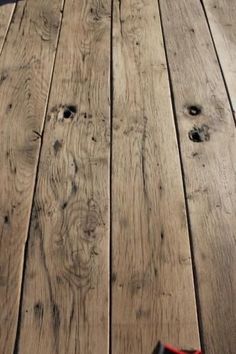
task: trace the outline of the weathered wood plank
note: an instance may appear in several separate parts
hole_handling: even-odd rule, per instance
[[[228,89],[232,105],[235,113],[236,111],[236,63],[235,59],[236,55],[236,20],[235,22],[236,14],[236,2],[233,0],[203,0],[202,2],[205,8],[214,41]]]
[[[23,295],[18,350],[20,354],[33,354],[37,347],[37,353],[56,354],[103,354],[108,353],[109,319],[109,173],[110,135],[110,108],[109,95],[111,1],[86,0],[80,1],[66,0],[62,27],[49,103],[49,108],[45,128],[39,168],[38,180],[33,207],[33,214],[30,230]]]
[[[1,55],[2,48],[5,41],[6,36],[10,23],[15,6],[15,4],[11,3],[3,3],[5,2],[0,0],[0,53]]]
[[[191,225],[199,288],[203,335],[206,354],[214,354],[224,352],[230,354],[235,353],[236,337],[235,317],[236,311],[236,254],[235,250],[236,214],[236,147],[235,126],[223,80],[200,1],[166,0],[161,2],[164,31],[172,80],[182,155]]]
[[[112,353],[146,354],[151,352],[159,339],[184,347],[199,347],[198,328],[196,314],[190,250],[180,164],[174,121],[171,106],[168,77],[157,2],[153,0],[139,1],[134,0],[124,1],[114,0],[113,58],[114,92],[113,123],[112,200],[112,267],[113,271],[112,302]]]
[[[12,354],[15,339],[20,296],[25,240],[26,242],[32,199],[40,141],[40,135],[42,128],[46,103],[51,79],[51,75],[61,15],[60,10],[61,0],[51,1],[42,0],[38,1],[18,1],[16,9],[0,59],[0,167],[0,183],[1,187],[0,200],[0,299],[1,306],[0,317],[0,353]]]

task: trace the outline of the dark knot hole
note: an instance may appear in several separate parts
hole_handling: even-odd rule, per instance
[[[196,116],[201,114],[202,110],[202,108],[200,106],[196,105],[192,105],[188,107],[188,111],[191,116]]]
[[[76,106],[72,105],[68,105],[70,106],[65,107],[63,114],[63,117],[66,119],[73,118],[77,111],[77,110]]]
[[[190,139],[195,142],[201,142],[202,140],[200,135],[199,132],[195,131],[191,131],[189,134]]]

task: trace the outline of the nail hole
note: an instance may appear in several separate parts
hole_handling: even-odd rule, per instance
[[[69,109],[65,109],[64,112],[64,118],[67,119],[71,117],[72,113]]]
[[[207,125],[203,125],[200,127],[194,127],[189,133],[189,137],[191,141],[198,143],[202,142],[207,141],[210,139],[209,131],[209,127]]]
[[[201,137],[198,131],[191,131],[189,135],[190,139],[195,142],[199,142],[203,141],[201,139]]]
[[[201,107],[196,105],[193,105],[188,107],[188,111],[190,115],[195,116],[200,115],[202,111]]]
[[[69,105],[71,106],[68,106],[68,108],[71,112],[75,114],[77,111],[77,107],[73,105]]]
[[[63,117],[66,119],[73,118],[77,111],[77,110],[76,106],[72,105],[68,105],[70,106],[65,107],[63,114]]]

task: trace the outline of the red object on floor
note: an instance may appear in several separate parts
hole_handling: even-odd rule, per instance
[[[180,350],[176,349],[169,345],[164,345],[159,342],[153,354],[201,354],[203,353],[199,350],[188,351],[184,350]]]
[[[202,354],[202,352],[197,350],[198,351],[190,351],[178,350],[174,348],[169,345],[165,345],[164,347],[172,353],[179,354],[188,354],[186,353],[191,354],[189,353],[194,354]]]

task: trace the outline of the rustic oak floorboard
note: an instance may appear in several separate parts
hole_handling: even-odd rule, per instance
[[[189,240],[179,157],[175,128],[171,105],[168,77],[157,2],[153,0],[139,1],[134,0],[124,1],[114,0],[113,33],[113,64],[114,86],[113,115],[112,204],[112,313],[111,321],[112,345],[112,354],[130,353],[151,354],[157,341],[161,339],[186,348],[200,347],[195,301]]]
[[[4,3],[4,2],[0,0],[0,53],[1,55],[2,48],[5,41],[7,32],[9,27],[12,16],[15,6],[15,4],[9,3]]]
[[[235,22],[236,14],[236,2],[233,0],[203,0],[202,3],[204,6],[214,41],[218,55],[229,92],[230,98],[235,114],[236,110],[236,63],[235,59],[236,55],[236,20]]]
[[[77,0],[66,0],[58,49],[40,160],[37,186],[33,206],[33,213],[31,222],[26,260],[18,350],[19,354],[66,354],[103,354],[108,353],[109,319],[109,175],[110,133],[110,47],[111,1]]]
[[[180,0],[166,0],[161,2],[163,25],[174,95],[187,194],[193,243],[199,289],[203,336],[206,354],[226,353],[231,354],[235,353],[236,337],[236,323],[235,319],[236,309],[236,254],[235,250],[236,214],[236,147],[235,126],[223,80],[205,18],[200,2],[193,0],[184,1]]]
[[[0,200],[0,301],[1,305],[0,318],[0,353],[8,354],[12,353],[15,339],[19,304],[25,243],[27,235],[39,148],[41,143],[40,138],[49,88],[56,44],[61,15],[60,10],[61,1],[57,0],[51,1],[41,0],[39,1],[19,1],[16,9],[0,59],[0,183],[1,187]]]

